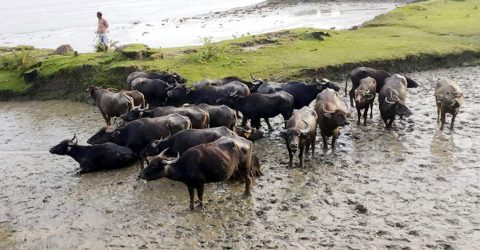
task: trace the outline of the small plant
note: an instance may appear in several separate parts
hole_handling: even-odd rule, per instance
[[[223,47],[219,46],[219,45],[212,42],[212,38],[210,37],[206,37],[208,38],[203,38],[203,45],[198,51],[195,55],[195,57],[196,61],[202,64],[204,64],[215,61],[218,59],[223,52]]]
[[[98,52],[107,52],[109,49],[114,48],[118,48],[118,43],[120,42],[111,40],[110,42],[109,40],[109,45],[107,46],[99,41],[97,41],[94,45],[95,51]]]
[[[17,51],[9,53],[4,54],[0,56],[0,68],[2,69],[11,70],[15,70],[19,72],[21,74],[28,70],[33,66],[38,63],[38,60],[34,57],[30,51],[26,50],[19,50],[21,51]]]

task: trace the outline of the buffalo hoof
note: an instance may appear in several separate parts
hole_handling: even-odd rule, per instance
[[[252,192],[247,191],[245,192],[244,192],[242,196],[243,196],[244,199],[246,199],[252,196],[251,193]]]

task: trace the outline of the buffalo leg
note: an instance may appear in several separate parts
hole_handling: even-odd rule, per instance
[[[268,118],[264,118],[265,121],[268,127],[269,131],[273,131],[273,128],[270,123]]]
[[[251,121],[251,127],[256,128],[258,130],[259,130],[261,126],[260,119],[261,118],[253,118],[249,121]]]
[[[245,186],[244,197],[250,197],[251,195],[251,188],[253,181],[252,174],[250,172],[252,171],[247,171],[247,172],[244,178],[245,180]]]
[[[287,143],[287,150],[289,154],[289,167],[292,167],[293,161],[293,156],[290,146],[288,145],[288,141]]]
[[[354,103],[353,101],[355,97],[354,98],[355,94],[355,89],[353,88],[349,91],[349,95],[351,107],[354,107]]]
[[[324,133],[321,133],[322,138],[323,142],[323,147],[324,149],[328,148],[327,137]]]
[[[188,186],[188,190],[190,198],[190,210],[192,210],[193,212],[194,208],[194,194],[195,188],[190,186]]]
[[[443,111],[441,113],[441,123],[440,130],[443,130],[444,125],[446,121],[446,113],[447,112]]]
[[[144,158],[140,158],[140,160],[139,158],[141,170],[145,169],[144,168]]]
[[[110,117],[109,117],[102,112],[101,113],[108,127],[109,126],[111,125],[110,121]]]
[[[339,135],[338,132],[334,132],[332,140],[332,145],[331,143],[332,150],[335,149],[335,144],[337,139]]]
[[[395,117],[389,119],[391,120],[389,121],[387,127],[388,129],[392,128],[393,123],[395,119]]]
[[[454,126],[455,119],[458,113],[458,111],[456,111],[452,116],[451,122],[450,129],[453,130]]]
[[[363,116],[364,120],[364,125],[366,125],[367,121],[368,112],[369,106],[367,105],[364,112]]]
[[[244,127],[247,125],[247,119],[244,115],[242,118],[242,121],[241,126]]]
[[[437,104],[437,125],[440,121],[441,110],[439,106]]]
[[[314,157],[315,146],[316,138],[315,140],[316,135],[316,131],[315,133],[312,137],[310,143],[311,143],[311,147],[312,157]]]
[[[305,152],[307,156],[310,149],[310,141],[305,139]]]
[[[357,107],[356,110],[357,108],[357,113],[358,119],[357,120],[357,124],[360,124],[361,116],[361,109]]]
[[[299,166],[302,167],[303,167],[303,163],[304,163],[303,159],[303,155],[305,147],[305,145],[301,143],[299,146],[300,151],[299,154],[299,158],[300,162]]]
[[[204,188],[204,184],[200,184],[196,186],[197,194],[198,198],[200,203],[199,202],[199,207],[204,207],[203,200]]]

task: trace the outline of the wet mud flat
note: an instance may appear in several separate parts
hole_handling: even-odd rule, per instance
[[[480,189],[479,140],[480,124],[477,117],[480,106],[480,92],[477,85],[480,74],[480,67],[465,67],[408,74],[420,84],[419,88],[409,90],[407,104],[414,112],[413,116],[397,121],[391,131],[385,130],[375,103],[374,119],[368,119],[368,126],[356,125],[356,113],[352,113],[351,126],[344,128],[335,151],[321,149],[319,136],[314,158],[308,157],[304,168],[287,168],[288,155],[277,130],[255,144],[255,151],[262,160],[264,176],[256,179],[250,199],[241,198],[243,187],[242,183],[219,183],[206,185],[206,211],[188,211],[188,191],[183,184],[167,180],[145,183],[135,180],[140,166],[132,166],[126,169],[88,174],[77,176],[73,174],[78,164],[69,158],[49,155],[48,148],[76,132],[82,143],[102,125],[102,119],[93,106],[62,101],[0,103],[0,177],[0,248],[183,248],[204,247],[227,248],[292,248],[415,249],[478,249],[480,245]],[[465,102],[458,116],[455,131],[437,132],[435,103],[432,95],[434,83],[440,77],[449,77],[458,82],[465,92]],[[275,126],[281,128],[281,118],[275,118]]]

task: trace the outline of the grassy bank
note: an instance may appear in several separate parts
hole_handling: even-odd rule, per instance
[[[252,72],[258,77],[278,80],[294,78],[301,79],[324,75],[338,78],[356,65],[370,65],[386,69],[406,71],[425,69],[435,67],[459,65],[466,62],[477,62],[480,57],[480,2],[472,0],[459,1],[431,0],[403,6],[351,30],[331,30],[297,29],[246,37],[215,43],[206,42],[205,46],[162,49],[147,49],[137,45],[126,48],[122,52],[90,53],[76,55],[51,55],[35,50],[29,52],[21,51],[0,52],[2,57],[16,53],[31,53],[24,67],[5,67],[0,64],[0,96],[4,99],[17,97],[46,99],[51,98],[81,98],[85,87],[89,85],[100,85],[124,88],[126,76],[136,69],[159,71],[169,70],[181,73],[191,82],[206,78],[218,78],[230,75],[246,77]],[[27,71],[27,81],[22,80],[21,74]]]

